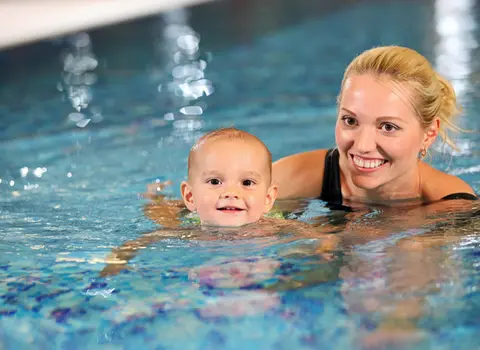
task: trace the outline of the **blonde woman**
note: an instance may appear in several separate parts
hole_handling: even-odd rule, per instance
[[[317,197],[331,203],[360,202],[381,203],[385,201],[403,199],[415,199],[424,202],[432,202],[444,199],[463,199],[472,200],[477,198],[472,188],[461,179],[433,168],[422,160],[437,137],[441,136],[448,144],[455,146],[447,133],[449,129],[456,129],[453,119],[460,111],[452,85],[434,71],[427,59],[412,49],[396,46],[376,47],[364,52],[353,60],[345,71],[338,100],[338,116],[335,131],[337,148],[330,150],[322,149],[288,156],[275,162],[273,166],[274,181],[279,187],[279,198]]]

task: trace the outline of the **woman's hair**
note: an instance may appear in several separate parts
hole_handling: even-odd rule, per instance
[[[424,128],[430,126],[436,116],[440,119],[440,128],[439,133],[445,142],[455,149],[455,145],[446,131],[451,130],[457,131],[461,129],[454,124],[453,120],[459,113],[461,109],[457,102],[455,91],[449,82],[435,71],[427,59],[413,49],[396,46],[385,46],[371,49],[364,52],[355,58],[349,65],[344,73],[339,100],[346,80],[352,76],[366,74],[373,74],[379,77],[387,77],[394,82],[408,87],[411,93],[410,101]]]

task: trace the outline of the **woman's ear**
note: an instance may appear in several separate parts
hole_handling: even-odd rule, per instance
[[[186,183],[184,180],[181,184],[181,194],[184,202],[187,208],[192,212],[196,210],[196,206],[194,200],[192,191],[190,186],[187,181]]]
[[[440,129],[440,120],[437,116],[433,121],[429,127],[425,130],[423,143],[426,150],[427,149],[433,144],[433,143],[437,137]]]

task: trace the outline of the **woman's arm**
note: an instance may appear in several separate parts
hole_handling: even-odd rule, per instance
[[[321,193],[323,181],[323,175],[325,159],[328,150],[321,149],[297,154],[282,158],[273,163],[273,183],[279,186],[278,199],[304,198],[311,197],[318,197]]]

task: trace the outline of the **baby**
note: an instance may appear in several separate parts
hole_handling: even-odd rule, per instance
[[[321,252],[329,251],[335,243],[335,237],[315,232],[310,225],[297,221],[264,217],[273,207],[277,194],[277,186],[272,183],[272,157],[264,143],[250,133],[231,127],[210,132],[201,137],[190,150],[188,161],[188,180],[181,183],[181,193],[184,205],[192,212],[197,213],[201,223],[200,227],[183,228],[170,226],[154,232],[146,234],[135,240],[125,243],[119,248],[115,249],[107,261],[108,265],[104,270],[103,276],[122,270],[127,262],[136,255],[137,250],[161,239],[170,238],[183,238],[207,240],[229,239],[240,239],[272,236],[284,233],[313,238],[323,238]],[[170,211],[171,208],[181,208],[175,201],[167,201],[161,197],[160,205],[155,208],[162,210],[160,216],[164,218],[170,213],[175,215],[179,212]]]
[[[251,134],[234,128],[225,128],[208,133],[199,139],[197,143],[191,149],[188,160],[188,181],[181,183],[181,194],[186,207],[191,211],[197,213],[202,225],[236,227],[257,222],[267,213],[271,210],[277,195],[277,186],[271,183],[272,177],[272,158],[270,152],[263,142]]]

